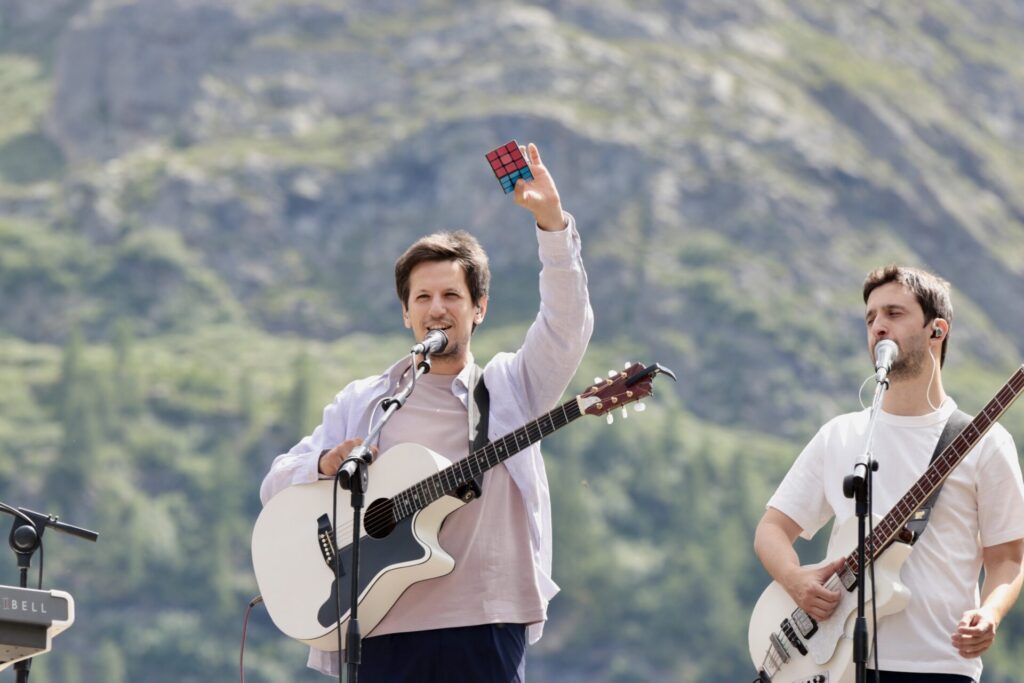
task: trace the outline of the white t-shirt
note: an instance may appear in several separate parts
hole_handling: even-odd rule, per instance
[[[880,670],[967,675],[978,681],[982,668],[981,658],[966,659],[960,656],[950,641],[964,612],[979,605],[978,579],[982,564],[982,549],[1024,537],[1024,485],[1013,439],[1006,430],[996,423],[949,476],[932,511],[929,524],[901,571],[902,582],[913,592],[907,609],[878,621],[878,654]],[[834,530],[855,515],[854,501],[843,496],[842,483],[864,451],[869,410],[839,416],[824,425],[804,449],[767,505],[791,517],[803,530],[802,536],[809,539],[834,515]],[[952,399],[947,399],[938,410],[921,416],[897,416],[881,411],[876,424],[871,453],[880,466],[873,478],[873,513],[883,515],[907,492],[927,468],[948,416],[957,408]]]

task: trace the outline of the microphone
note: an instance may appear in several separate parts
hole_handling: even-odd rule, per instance
[[[446,347],[448,343],[448,338],[444,331],[439,329],[435,329],[428,332],[422,341],[414,345],[411,349],[411,353],[415,354],[426,355],[442,352]]]
[[[897,344],[890,339],[885,339],[878,342],[875,347],[875,357],[876,379],[876,383],[883,383],[887,382],[887,376],[893,364],[899,356],[899,348]]]

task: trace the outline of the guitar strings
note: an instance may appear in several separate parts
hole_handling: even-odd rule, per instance
[[[450,472],[452,468],[471,459],[485,459],[488,463],[491,456],[486,453],[490,448],[495,456],[501,451],[499,444],[506,452],[509,447],[507,440],[512,437],[516,447],[515,453],[505,453],[491,467],[539,442],[545,436],[542,422],[546,419],[553,432],[585,414],[574,399],[560,405],[538,418],[507,434],[492,441],[428,478],[435,478],[443,472]],[[364,531],[367,526],[376,524],[390,517],[399,521],[392,505],[383,507],[367,514],[363,522]],[[519,434],[526,438],[526,447],[519,448]],[[411,489],[424,482],[418,484],[399,492],[391,500]],[[571,406],[576,407],[579,412],[572,414],[567,410]],[[622,399],[623,393],[609,400]],[[452,492],[443,489],[442,495]],[[556,415],[560,410],[562,414],[556,420]],[[623,395],[630,395],[628,391]]]
[[[547,420],[552,432],[567,425],[584,414],[575,400],[569,400],[536,419],[509,433],[492,441],[428,478],[438,477],[442,472],[449,472],[452,468],[473,458],[478,460],[484,458],[488,463],[492,454],[496,456],[500,451],[498,444],[507,451],[509,437],[513,439],[517,449],[515,453],[507,453],[491,466],[497,465],[505,459],[522,451],[541,440],[544,435],[543,421]],[[373,526],[390,517],[396,521],[399,521],[393,504],[368,513],[363,520],[363,531],[368,526]],[[518,435],[525,436],[527,446],[519,449],[519,439]],[[391,500],[415,487],[423,482],[397,493]],[[574,405],[580,411],[572,415],[568,409]],[[488,449],[494,451],[491,455],[487,454]],[[446,490],[441,495],[451,492]],[[560,417],[555,415],[561,411]]]
[[[542,421],[547,420],[553,431],[568,424],[581,415],[571,415],[566,409],[575,402],[571,400],[566,403],[558,406],[539,418],[528,423],[520,428],[494,440],[426,479],[431,479],[473,458],[478,460],[482,458],[489,462],[491,457],[499,453],[498,445],[508,451],[507,440],[511,437],[518,448],[520,437],[525,436],[527,446],[515,452],[517,453],[542,439],[544,432]],[[367,514],[363,522],[364,532],[367,526],[372,526],[391,518],[398,520],[393,506],[384,506]],[[422,483],[422,482],[397,493],[391,500]],[[559,410],[562,414],[555,418]],[[500,464],[501,458],[494,465]],[[351,531],[351,523],[348,530]],[[492,453],[488,454],[489,448]]]

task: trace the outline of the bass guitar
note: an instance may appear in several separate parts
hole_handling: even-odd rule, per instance
[[[438,543],[438,533],[446,517],[467,502],[456,496],[464,484],[583,415],[602,415],[653,394],[653,378],[660,373],[675,375],[657,364],[646,367],[634,363],[530,423],[472,452],[468,457],[453,464],[443,456],[416,444],[399,444],[374,461],[366,497],[369,503],[360,528],[358,617],[362,633],[370,633],[410,585],[449,573],[456,564]],[[335,565],[340,562],[343,577],[351,566],[351,522],[339,523],[336,536],[330,519],[335,494],[339,511],[349,506],[349,492],[335,489],[333,478],[287,488],[270,499],[256,521],[252,538],[253,567],[264,603],[274,623],[284,634],[321,650],[337,651],[337,630],[346,626],[350,609],[350,576],[337,583]],[[334,539],[350,539],[346,545],[336,548]],[[338,614],[338,590],[345,612]]]
[[[768,586],[755,605],[748,630],[748,643],[751,657],[763,683],[852,683],[855,677],[852,647],[857,597],[856,588],[862,577],[866,582],[866,596],[872,595],[870,572],[861,572],[856,555],[857,519],[853,516],[839,528],[830,543],[823,566],[843,556],[844,566],[824,584],[827,589],[841,591],[840,602],[829,619],[819,622],[805,613],[776,581]],[[866,564],[874,564],[874,590],[876,615],[880,618],[903,610],[909,602],[911,593],[900,581],[900,569],[911,553],[912,533],[905,527],[918,510],[1024,390],[1024,368],[1023,364],[984,408],[934,460],[924,473],[883,519],[873,515],[874,531],[867,540]]]

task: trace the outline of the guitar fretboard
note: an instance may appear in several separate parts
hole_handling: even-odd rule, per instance
[[[1024,388],[1024,364],[1010,378],[996,395],[972,420],[930,465],[926,471],[875,528],[869,541],[871,550],[868,562],[877,558],[907,525],[913,515],[929,498],[984,435],[1018,397]],[[860,574],[855,551],[845,558],[847,565],[856,575]]]
[[[479,448],[467,457],[395,495],[392,500],[395,521],[403,519],[442,497],[455,491],[464,484],[573,421],[582,415],[577,399],[574,398],[524,426]]]

